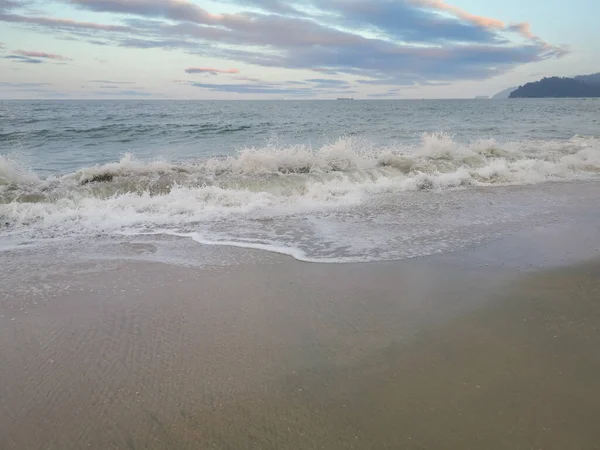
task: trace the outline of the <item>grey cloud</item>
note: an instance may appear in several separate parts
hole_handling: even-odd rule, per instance
[[[500,74],[517,65],[542,60],[552,56],[533,44],[517,47],[473,46],[451,46],[446,48],[398,46],[384,41],[372,41],[368,44],[349,47],[338,47],[334,46],[304,49],[279,57],[274,57],[269,65],[300,69],[307,69],[326,66],[341,73],[347,72],[357,67],[363,68],[365,74],[381,79],[378,75],[387,74],[390,79],[418,80],[423,79],[442,81],[461,79],[481,79]],[[368,68],[372,68],[370,75]]]
[[[294,2],[283,0],[231,0],[227,3],[237,4],[241,6],[246,6],[260,9],[260,10],[272,13],[286,15],[297,15],[304,16],[306,14],[293,5]]]
[[[306,86],[310,84],[306,81],[290,80],[275,82],[269,82],[255,77],[241,76],[236,76],[232,79],[239,81],[245,81],[253,83],[264,84],[278,85],[287,86],[293,85],[294,86]],[[184,81],[184,83],[188,84],[188,81]]]
[[[0,82],[0,87],[6,87],[23,89],[32,88],[38,88],[44,86],[48,86],[53,85],[50,83],[24,83],[26,82],[21,83],[17,82],[18,83],[12,82]]]
[[[383,92],[385,93],[380,93],[368,94],[367,97],[374,98],[380,98],[384,99],[396,96],[399,94],[396,92]]]
[[[42,82],[38,83],[24,82],[0,82],[0,90],[3,90],[8,93],[19,93],[19,95],[34,94],[40,94],[44,97],[49,97],[53,98],[62,97],[68,97],[68,94],[63,93],[49,89],[48,87],[53,85],[51,83],[46,83]]]
[[[307,79],[309,80],[305,80],[308,82],[325,85],[339,86],[344,85],[349,85],[348,81],[343,80],[331,79]]]
[[[191,41],[172,39],[162,39],[157,40],[140,38],[127,38],[117,40],[117,44],[123,47],[128,47],[142,49],[150,49],[154,48],[169,49],[184,49],[197,50],[200,46],[197,42]]]
[[[112,91],[108,92],[104,91],[98,91],[92,92],[96,95],[103,96],[115,96],[138,97],[149,97],[154,95],[151,93],[141,91],[131,90],[122,90],[120,91]]]
[[[231,0],[230,3],[255,7],[267,12],[295,16],[310,16],[301,8],[321,11],[318,19],[332,26],[342,26],[352,29],[364,29],[374,31],[405,42],[492,42],[498,43],[507,42],[506,39],[486,27],[476,23],[467,23],[459,17],[449,17],[441,14],[426,2],[411,0],[294,0],[285,3],[279,0]],[[506,27],[506,31],[519,31],[514,27]]]
[[[134,84],[136,84],[134,82],[124,81],[120,81],[102,80],[90,80],[87,82],[91,83],[106,84],[104,85],[110,84],[115,85]]]
[[[189,82],[188,85],[213,91],[233,93],[244,94],[275,94],[290,95],[309,96],[315,93],[314,89],[306,88],[292,88],[271,84],[217,84],[194,82]]]
[[[251,82],[262,83],[265,82],[261,79],[254,77],[241,76],[237,76],[233,79],[240,81],[246,81]]]
[[[194,87],[220,92],[257,95],[258,94],[294,96],[302,96],[306,97],[317,96],[355,93],[355,91],[343,90],[339,90],[340,86],[333,86],[334,90],[330,90],[332,86],[319,85],[312,87],[308,86],[303,82],[291,81],[270,83],[266,82],[243,84],[238,84],[234,83],[228,84],[207,83],[186,81],[177,80],[176,82]]]
[[[396,85],[407,86],[412,85],[417,81],[416,79],[418,76],[414,74],[411,75],[401,76],[390,78],[386,78],[378,79],[378,78],[367,80],[358,80],[357,83],[365,85]]]
[[[49,27],[55,29],[78,30],[76,29],[87,30],[105,31],[116,32],[135,32],[132,28],[120,25],[112,25],[100,24],[92,22],[81,22],[68,19],[59,19],[44,17],[19,15],[2,13],[2,9],[0,7],[0,21],[15,23],[19,23]]]
[[[8,0],[0,0],[0,11],[10,10],[15,9],[21,6],[21,3],[16,1]]]
[[[200,23],[214,23],[214,16],[195,4],[187,1],[175,0],[67,0],[70,4],[94,11],[101,12],[109,12],[129,14],[151,17],[162,17],[177,21],[190,21]]]
[[[407,1],[389,0],[380,0],[376,2],[369,0],[356,0],[352,2],[346,2],[342,0],[333,0],[323,3],[328,4],[333,11],[341,12],[341,22],[354,27],[362,27],[382,32],[389,36],[408,42],[477,42],[482,43],[499,42],[507,42],[493,31],[480,26],[465,23],[455,18],[450,18],[442,16],[436,12],[419,8]]]
[[[42,60],[24,56],[16,55],[8,55],[10,56],[5,56],[2,58],[6,59],[10,59],[16,62],[22,63],[33,64],[41,64],[45,62]]]
[[[154,48],[183,50],[196,55],[233,60],[266,67],[305,69],[331,75],[354,75],[371,80],[361,80],[360,84],[421,85],[428,81],[445,82],[462,79],[483,79],[503,73],[519,65],[563,56],[565,51],[549,45],[532,35],[527,24],[507,27],[498,20],[475,16],[444,3],[427,0],[277,0],[238,0],[230,2],[260,11],[235,14],[212,14],[191,1],[182,0],[63,0],[72,5],[93,11],[117,14],[127,25],[107,25],[69,20],[8,14],[2,12],[14,7],[14,2],[0,0],[0,20],[86,34],[96,42],[97,31],[105,33],[103,38],[123,47],[146,49]],[[507,41],[511,33],[530,38],[526,43]],[[361,31],[374,31],[377,38],[367,38]]]
[[[30,94],[32,93],[43,94],[48,97],[59,97],[59,96],[63,97],[65,95],[59,95],[59,93],[57,92],[52,91],[40,88],[12,88],[9,92],[17,92],[21,95],[29,93]]]
[[[87,41],[88,43],[101,46],[110,46],[111,44],[110,42],[97,40],[92,39]]]
[[[375,98],[385,98],[396,97],[402,93],[404,91],[417,89],[420,86],[416,85],[411,85],[413,86],[406,86],[398,88],[389,89],[385,92],[381,93],[378,93],[368,94],[368,97]]]
[[[289,17],[271,13],[296,10],[278,1],[255,1],[250,3],[266,10],[270,14],[211,14],[195,4],[187,1],[165,0],[68,0],[72,4],[95,11],[132,14],[143,17],[163,18],[183,22],[171,30],[205,39],[224,39],[229,42],[246,43],[257,45],[281,45],[295,46],[318,45],[324,41],[329,44],[355,44],[361,40],[361,36],[341,31],[331,26],[321,24],[313,18]],[[356,0],[352,2],[340,0],[314,1],[311,6],[335,13],[333,17],[343,18],[347,25],[358,26],[364,29],[378,29],[394,37],[408,41],[433,42],[438,40],[487,42],[500,41],[500,37],[485,28],[465,24],[455,19],[451,20],[432,12],[428,12],[402,1],[381,0],[377,1]],[[201,27],[189,27],[190,23],[201,25]],[[136,21],[130,21],[131,26],[136,26]]]
[[[226,74],[238,74],[240,71],[236,68],[232,68],[226,69],[210,67],[187,67],[184,71],[189,74],[205,74],[209,75]]]
[[[432,82],[423,77],[421,77],[417,74],[412,74],[408,75],[399,75],[393,78],[374,79],[366,80],[358,80],[358,84],[371,85],[390,85],[403,86],[396,89],[405,89],[412,86],[445,86],[451,84],[447,82]]]

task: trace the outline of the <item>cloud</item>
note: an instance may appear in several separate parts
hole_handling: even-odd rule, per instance
[[[87,36],[93,43],[102,32],[102,42],[127,48],[177,50],[203,57],[221,58],[264,67],[311,70],[319,73],[360,77],[364,84],[421,85],[429,81],[448,82],[459,80],[479,80],[498,75],[524,64],[558,58],[566,54],[566,50],[552,46],[533,34],[528,23],[506,24],[498,19],[477,15],[439,0],[229,0],[230,4],[251,9],[246,12],[215,14],[188,0],[62,0],[72,6],[90,11],[113,14],[114,23],[80,22],[68,19],[11,14],[15,2],[0,0],[0,20],[34,26],[52,32],[58,31]],[[222,69],[187,68],[200,70],[187,73],[224,73]],[[213,89],[236,89],[226,86],[213,85]],[[265,90],[284,89],[265,85]],[[317,83],[319,88],[332,83]]]
[[[108,84],[117,85],[135,84],[135,82],[125,81],[120,81],[102,80],[89,80],[88,83]]]
[[[269,82],[257,80],[256,82],[246,83],[242,84],[238,83],[229,83],[225,84],[213,83],[206,83],[180,80],[176,80],[177,83],[218,92],[257,95],[273,95],[294,96],[309,97],[319,95],[349,94],[356,91],[345,90],[350,86],[335,84],[331,85],[319,84],[312,86],[306,82],[300,81],[291,81]]]
[[[348,81],[344,80],[330,79],[308,79],[307,82],[319,84],[324,85],[330,85],[334,86],[349,85]]]
[[[219,74],[236,74],[240,72],[239,69],[234,68],[226,69],[221,69],[205,67],[190,67],[185,69],[185,73],[191,74],[206,73],[214,75]]]
[[[275,83],[263,83],[241,84],[231,83],[233,84],[219,84],[207,83],[178,81],[181,83],[194,87],[206,89],[212,91],[243,94],[250,94],[254,95],[261,94],[266,94],[270,95],[275,94],[293,96],[310,96],[315,94],[314,90],[310,88],[300,87],[287,87],[287,86]]]
[[[53,85],[50,83],[32,83],[22,82],[24,83],[18,82],[0,82],[0,87],[6,87],[23,89],[32,88],[40,88],[38,87]]]
[[[136,97],[149,97],[155,95],[148,92],[139,91],[135,90],[121,90],[119,91],[108,91],[110,92],[102,91],[98,91],[92,92],[96,95],[103,96],[113,96]]]
[[[0,0],[0,12],[2,11],[9,10],[20,7],[21,6],[18,2],[10,0]]]
[[[320,2],[323,6],[333,17],[330,21],[347,27],[367,29],[392,39],[398,39],[408,43],[415,42],[443,43],[448,42],[500,42],[503,38],[480,26],[473,26],[455,18],[443,16],[430,9],[425,9],[402,0],[355,0],[350,2],[342,0],[331,0]]]
[[[44,61],[37,59],[27,57],[18,55],[8,55],[10,56],[5,56],[4,59],[10,59],[14,61],[15,62],[33,64],[40,64],[44,63]]]
[[[398,94],[397,92],[393,92],[387,91],[389,92],[368,94],[367,97],[374,98],[380,98],[384,99],[397,96]]]
[[[88,39],[88,43],[100,46],[110,46],[111,44],[110,42],[94,39],[90,39],[89,41]]]
[[[36,51],[30,51],[18,50],[13,52],[14,54],[31,58],[53,59],[54,60],[67,61],[71,59],[60,55]]]
[[[259,78],[253,77],[242,76],[238,76],[238,77],[233,78],[238,81],[246,81],[250,82],[263,83],[263,80]]]
[[[530,24],[526,23],[521,23],[513,25],[512,25],[508,27],[509,30],[517,32],[524,36],[525,38],[530,39],[535,39],[536,37],[531,31],[531,29]]]
[[[52,54],[43,52],[35,51],[15,50],[12,55],[5,56],[2,58],[12,60],[15,62],[31,64],[41,64],[49,60],[61,61],[63,62],[57,64],[66,64],[64,61],[69,61],[70,59],[60,55]]]
[[[198,23],[213,24],[221,16],[212,14],[195,4],[185,0],[67,0],[70,4],[94,11],[101,12],[106,12],[123,13],[149,17],[162,17],[177,21],[190,21]]]
[[[228,3],[232,3],[243,6],[247,6],[259,9],[266,12],[284,15],[289,14],[289,15],[306,16],[306,14],[293,5],[294,2],[286,0],[229,0]]]
[[[44,97],[66,97],[69,95],[60,93],[47,88],[53,84],[41,82],[37,83],[29,82],[0,82],[0,90],[3,91],[3,95],[14,93],[18,93],[18,95],[36,94],[40,94]]]
[[[396,97],[404,91],[412,90],[417,89],[421,86],[418,85],[413,85],[409,86],[405,86],[388,89],[386,92],[368,94],[367,96],[373,98],[385,98]]]
[[[473,25],[492,30],[501,30],[513,32],[517,32],[525,38],[530,40],[534,40],[545,44],[543,40],[536,36],[532,33],[530,24],[525,22],[512,25],[507,25],[502,21],[497,19],[475,15],[455,6],[448,4],[441,0],[410,0],[415,4],[450,13],[460,19]]]
[[[325,41],[330,44],[356,42],[359,35],[340,31],[334,27],[321,24],[314,17],[281,16],[281,12],[294,12],[298,9],[277,1],[254,1],[249,3],[269,12],[269,14],[212,14],[195,4],[184,0],[68,0],[71,4],[94,11],[130,14],[143,17],[162,18],[182,22],[171,29],[183,33],[193,34],[197,37],[217,39],[222,38],[232,42],[266,45],[318,45]],[[313,2],[312,6],[342,18],[334,21],[358,24],[366,28],[380,29],[400,38],[411,41],[435,41],[440,39],[462,41],[493,41],[496,37],[485,30],[487,22],[494,23],[493,19],[479,18],[440,2],[431,0],[430,4],[438,9],[449,9],[477,25],[469,27],[460,21],[448,19],[422,10],[421,3],[428,4],[426,0],[417,3],[416,7],[407,1],[397,0],[356,0],[349,2],[345,0],[322,0]],[[190,24],[203,25],[194,29]]]
[[[62,19],[46,17],[28,16],[2,13],[2,8],[0,8],[0,21],[15,23],[19,23],[42,26],[57,29],[78,29],[98,31],[127,32],[132,32],[136,31],[129,27],[120,25],[110,25],[91,22],[83,22],[67,19]]]
[[[374,79],[364,80],[358,80],[357,83],[365,85],[388,85],[401,86],[391,90],[401,90],[423,86],[445,86],[451,84],[448,82],[431,82],[424,78],[420,78],[415,76],[405,77],[398,76],[394,78]]]
[[[423,7],[427,7],[432,9],[447,12],[469,23],[483,28],[496,29],[501,29],[505,28],[505,24],[500,20],[472,14],[455,6],[448,4],[441,0],[411,0],[412,4]]]
[[[123,39],[116,40],[118,46],[142,49],[148,49],[159,48],[167,50],[172,49],[179,49],[198,50],[199,46],[197,42],[189,41],[178,39],[158,39],[136,38],[127,38]]]

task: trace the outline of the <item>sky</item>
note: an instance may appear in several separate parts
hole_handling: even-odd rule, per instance
[[[372,99],[395,98],[472,98],[479,95],[492,95],[504,89],[552,75],[567,76],[600,72],[600,28],[596,27],[600,11],[600,0],[377,0],[0,0],[0,98],[73,99],[322,99],[345,97]]]

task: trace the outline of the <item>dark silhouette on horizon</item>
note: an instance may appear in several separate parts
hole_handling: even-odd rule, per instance
[[[531,82],[519,87],[510,94],[509,98],[583,98],[600,97],[600,73],[590,75],[578,76],[573,78],[561,77],[548,77],[536,82]]]

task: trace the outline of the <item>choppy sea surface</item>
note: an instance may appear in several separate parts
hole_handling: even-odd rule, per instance
[[[600,99],[510,100],[378,101],[254,101],[222,102],[184,101],[0,101],[0,251],[14,251],[67,243],[98,252],[98,242],[114,239],[186,242],[186,246],[233,246],[282,253],[310,262],[356,262],[394,260],[459,250],[484,243],[515,231],[597,212],[600,189]],[[188,258],[198,258],[198,253],[190,251]]]

